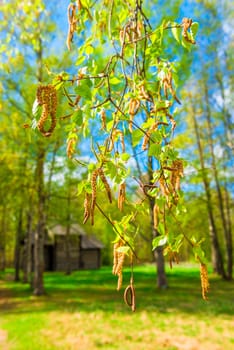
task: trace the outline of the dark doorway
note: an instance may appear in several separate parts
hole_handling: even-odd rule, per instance
[[[50,245],[44,247],[45,257],[45,270],[48,271],[53,271],[55,270],[54,257],[54,246]]]

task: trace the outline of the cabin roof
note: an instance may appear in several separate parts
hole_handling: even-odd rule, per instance
[[[71,224],[70,227],[70,234],[82,236],[86,236],[87,235],[83,228],[78,224]],[[66,226],[60,225],[59,224],[50,228],[49,231],[51,233],[54,235],[66,235],[66,230],[67,230]]]
[[[104,248],[104,245],[94,237],[92,236],[82,236],[81,239],[81,248],[84,249],[100,249]]]
[[[104,248],[104,246],[96,237],[88,235],[87,234],[82,227],[78,224],[71,224],[70,227],[70,234],[73,235],[77,235],[81,237],[81,249],[100,249]],[[49,229],[49,237],[57,235],[64,236],[66,235],[66,226],[60,225],[55,225]]]

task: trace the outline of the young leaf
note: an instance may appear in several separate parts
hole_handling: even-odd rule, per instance
[[[153,156],[157,158],[160,154],[161,150],[161,145],[159,144],[151,144],[149,148],[149,156]]]
[[[127,153],[123,153],[121,156],[121,159],[124,161],[128,161],[130,157],[131,156]]]
[[[78,125],[79,126],[81,126],[83,121],[83,113],[81,109],[79,109],[75,111],[72,116],[72,121]]]
[[[141,130],[137,129],[135,130],[133,130],[132,135],[132,144],[134,148],[140,141],[143,135]]]
[[[174,37],[179,44],[181,41],[181,29],[182,31],[181,27],[172,27],[171,30]]]
[[[195,40],[195,37],[198,31],[199,27],[199,26],[198,22],[193,22],[190,28],[190,31],[192,35],[194,38]]]

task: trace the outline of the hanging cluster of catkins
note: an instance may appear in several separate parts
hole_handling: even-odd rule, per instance
[[[176,95],[175,91],[172,84],[172,71],[170,70],[168,70],[167,75],[166,73],[162,81],[163,86],[164,94],[167,100],[168,98],[168,91],[169,91],[175,100],[180,104],[182,104]]]
[[[126,42],[126,41],[132,43],[139,39],[141,36],[142,31],[143,27],[142,22],[138,21],[137,20],[137,24],[135,21],[129,21],[124,27],[124,28],[120,30],[119,35],[120,42],[123,46]]]
[[[180,189],[180,178],[184,176],[183,164],[182,160],[174,160],[172,164],[172,168],[171,172],[170,181],[172,188],[173,192],[179,191]]]
[[[108,151],[110,152],[114,149],[114,145],[116,140],[119,139],[121,144],[123,154],[125,151],[125,146],[124,135],[123,131],[122,131],[118,129],[114,129],[112,132],[110,139],[109,146],[109,147]]]
[[[53,85],[46,85],[44,86],[40,85],[37,89],[37,100],[39,105],[42,106],[42,113],[38,122],[37,125],[38,130],[40,131],[43,136],[47,137],[51,136],[51,135],[53,131],[56,126],[56,116],[57,102],[57,98],[56,91]],[[48,130],[45,129],[45,125],[49,117],[50,115],[51,120],[51,124]]]
[[[88,192],[85,193],[84,208],[84,219],[83,223],[85,224],[88,220],[90,217],[91,219],[91,224],[94,225],[94,212],[96,204],[97,192],[97,180],[99,176],[104,186],[110,203],[112,203],[112,197],[110,185],[109,185],[103,170],[102,168],[97,168],[99,169],[94,170],[91,177],[91,194],[87,193]]]

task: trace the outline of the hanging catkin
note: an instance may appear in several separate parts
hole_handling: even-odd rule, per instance
[[[93,171],[91,178],[91,187],[92,191],[91,198],[91,205],[90,212],[91,220],[91,224],[94,225],[94,212],[96,203],[97,191],[97,185],[98,169],[97,169]]]
[[[101,180],[103,183],[107,193],[108,197],[110,203],[112,203],[112,200],[111,189],[108,183],[102,168],[98,169],[98,175],[99,175]]]
[[[42,106],[42,113],[40,118],[37,124],[37,127],[43,136],[47,137],[51,136],[51,135],[53,131],[56,126],[56,116],[57,102],[57,98],[56,91],[53,85],[48,85],[42,86],[42,85],[38,87],[37,92],[37,100],[39,105]],[[49,115],[51,120],[51,124],[48,130],[45,130],[45,124],[49,117]]]
[[[113,271],[112,269],[113,274],[118,276],[117,289],[118,290],[120,290],[122,285],[122,273],[123,265],[125,257],[125,253],[117,251],[119,250],[117,249],[123,246],[123,242],[124,241],[120,240],[114,244],[113,255]]]
[[[90,216],[90,212],[91,200],[91,194],[86,192],[85,194],[84,205],[84,217],[83,224],[85,224],[86,223]]]
[[[180,179],[183,175],[183,161],[181,160],[174,160],[172,164],[172,169],[170,179],[171,184],[174,192],[180,190]]]
[[[73,38],[75,30],[76,32],[76,27],[77,21],[75,17],[76,7],[76,5],[74,4],[69,4],[68,7],[67,11],[68,23],[69,26],[68,30],[67,39],[66,43],[69,51],[71,50],[71,45]]]
[[[154,229],[158,230],[157,229],[159,224],[159,215],[160,211],[159,207],[155,202],[153,209],[153,215]]]
[[[157,122],[153,124],[149,129],[145,135],[143,139],[142,150],[146,150],[147,149],[151,134],[152,134],[152,132],[156,130],[159,124],[158,122]]]
[[[202,295],[203,299],[205,300],[209,299],[207,297],[208,289],[209,291],[209,286],[208,275],[207,268],[206,264],[201,263],[200,266],[200,277],[201,281]]]
[[[137,99],[131,99],[129,103],[129,113],[130,117],[129,124],[129,130],[132,134],[132,126],[134,117],[137,113],[139,109],[140,105],[140,101]]]
[[[190,36],[189,38],[188,30],[192,27],[191,26],[193,21],[192,20],[192,19],[187,18],[183,18],[182,22],[183,32],[182,30],[182,35],[186,41],[192,44],[196,44],[195,40]]]
[[[126,185],[127,184],[123,183],[119,185],[118,198],[118,207],[121,212],[123,209],[123,203],[125,202],[126,196]]]

